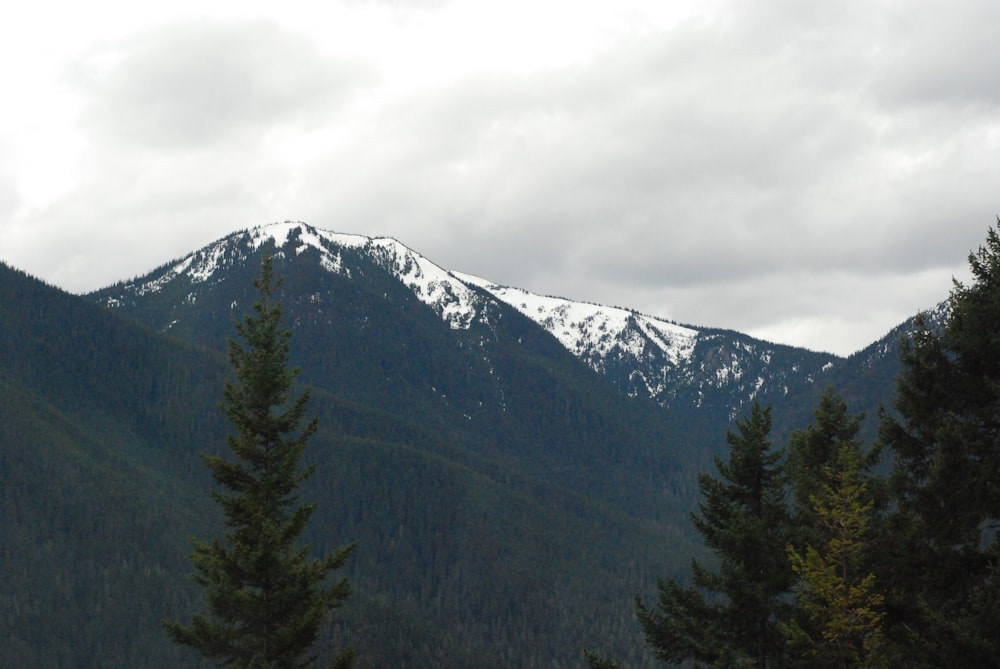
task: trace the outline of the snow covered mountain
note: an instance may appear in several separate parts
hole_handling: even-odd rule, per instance
[[[351,279],[367,271],[364,264],[345,263],[345,254],[365,259],[372,270],[376,268],[404,286],[453,330],[468,330],[474,322],[489,326],[490,318],[498,318],[497,304],[512,308],[552,335],[561,345],[596,372],[605,375],[625,394],[650,398],[662,405],[724,406],[730,417],[755,398],[784,395],[796,388],[814,383],[843,362],[839,357],[764,342],[733,331],[691,327],[631,310],[532,294],[517,288],[502,286],[479,277],[446,270],[394,239],[329,232],[300,222],[282,222],[234,233],[132,282],[117,284],[94,295],[108,307],[121,307],[166,289],[177,293],[176,300],[194,304],[203,289],[224,280],[250,253],[269,243],[288,258],[311,257],[323,271]],[[172,320],[161,327],[170,328],[176,323]]]

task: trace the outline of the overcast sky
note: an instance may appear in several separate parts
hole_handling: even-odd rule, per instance
[[[815,2],[618,0],[350,0],[263,2],[33,2],[5,7],[0,39],[0,259],[75,293],[139,275],[236,230],[290,218],[335,231],[396,238],[438,264],[531,291],[626,307],[694,325],[736,329],[762,338],[846,355],[863,347],[914,313],[947,298],[952,278],[967,279],[967,254],[982,244],[1000,209],[1000,4],[992,0]]]

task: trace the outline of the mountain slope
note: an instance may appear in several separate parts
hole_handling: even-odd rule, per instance
[[[288,320],[295,324],[295,357],[314,389],[311,410],[322,423],[307,456],[320,465],[304,496],[319,503],[309,539],[318,551],[356,538],[362,543],[349,569],[359,595],[342,611],[363,666],[531,667],[574,662],[591,638],[605,639],[641,667],[644,653],[632,625],[628,591],[645,588],[665,568],[681,568],[693,550],[678,487],[684,485],[660,410],[622,397],[527,319],[496,303],[465,329],[451,327],[435,310],[366,259],[341,254],[353,278],[316,269],[306,251],[280,264]],[[182,618],[199,607],[186,562],[187,535],[211,536],[219,521],[197,453],[224,451],[224,426],[216,408],[226,367],[220,348],[230,331],[234,304],[249,306],[259,255],[250,254],[194,291],[167,285],[137,301],[137,308],[173,316],[169,337],[12,271],[0,275],[0,324],[4,329],[0,489],[6,491],[4,527],[18,533],[0,553],[7,616],[1,643],[4,665],[85,667],[180,666],[191,662],[168,644],[159,627],[161,617]],[[175,292],[181,305],[153,300]],[[66,584],[76,584],[65,602]],[[685,547],[673,558],[669,547]]]
[[[301,223],[285,222],[236,233],[136,281],[101,290],[94,296],[109,306],[123,308],[159,328],[176,327],[182,307],[175,305],[173,313],[142,313],[141,298],[163,291],[187,290],[186,294],[173,294],[163,303],[194,302],[200,289],[209,287],[238,260],[241,254],[269,243],[291,255],[306,256],[329,273],[350,279],[366,272],[365,263],[381,268],[397,287],[403,286],[454,330],[470,330],[476,323],[490,328],[498,304],[508,305],[550,333],[562,346],[629,396],[651,398],[663,407],[713,407],[732,419],[752,400],[779,397],[823,379],[844,361],[838,357],[764,342],[732,331],[689,327],[624,309],[535,295],[519,289],[501,286],[471,275],[447,271],[393,239],[331,233]]]
[[[418,413],[433,421],[440,415],[448,428],[489,442],[494,449],[517,452],[535,442],[537,429],[550,434],[549,448],[535,453],[540,458],[554,455],[554,445],[567,442],[565,435],[551,428],[553,411],[570,412],[581,422],[613,410],[634,414],[621,434],[606,434],[605,428],[588,429],[562,454],[577,460],[585,457],[587,443],[636,442],[642,430],[660,431],[665,423],[650,406],[622,401],[608,391],[607,381],[592,374],[552,338],[516,311],[393,241],[322,232],[301,224],[279,224],[237,233],[137,280],[100,291],[90,297],[155,328],[204,347],[223,350],[232,322],[253,300],[252,284],[263,246],[277,250],[276,267],[284,281],[281,293],[288,319],[296,327],[295,354],[305,382],[366,404],[397,413]],[[606,405],[609,398],[617,406],[585,411],[575,403],[587,401]],[[564,406],[539,405],[539,393]],[[555,389],[565,389],[566,397],[555,398]]]
[[[164,646],[154,633],[165,610],[192,604],[192,592],[186,576],[187,533],[206,531],[209,514],[199,507],[204,476],[191,460],[170,450],[189,433],[221,438],[221,422],[189,409],[199,403],[200,389],[221,378],[222,360],[160,337],[151,331],[0,265],[0,456],[0,545],[0,610],[5,611],[0,631],[0,666],[89,667],[130,667],[150,656],[162,657],[163,666],[184,661],[181,652]]]
[[[161,617],[183,618],[199,608],[199,591],[190,583],[186,536],[211,537],[221,525],[199,452],[224,452],[226,427],[216,407],[227,371],[224,353],[234,320],[251,307],[261,252],[274,252],[286,319],[294,329],[292,358],[313,390],[310,409],[322,425],[306,455],[319,466],[303,495],[319,504],[308,537],[318,552],[357,538],[361,545],[347,569],[358,591],[331,634],[345,634],[358,648],[361,667],[582,667],[581,649],[595,645],[635,667],[656,666],[642,648],[630,595],[651,592],[656,576],[686,575],[691,556],[702,550],[687,517],[698,497],[696,477],[724,447],[729,420],[755,398],[775,402],[781,432],[804,425],[821,388],[833,382],[872,406],[885,398],[893,341],[847,360],[762,342],[731,331],[688,327],[628,311],[541,297],[443,269],[394,240],[331,233],[290,222],[236,233],[137,279],[77,298],[0,265],[0,492],[3,496],[0,596],[0,666],[113,667],[190,665],[194,659],[168,644],[159,627]]]

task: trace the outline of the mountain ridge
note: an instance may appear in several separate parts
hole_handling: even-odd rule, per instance
[[[239,258],[239,248],[252,251],[269,242],[280,252],[300,256],[309,249],[319,252],[318,263],[325,271],[350,277],[351,269],[344,264],[344,251],[361,253],[393,276],[453,329],[468,329],[475,319],[489,319],[489,300],[512,307],[548,332],[567,350],[598,373],[610,377],[626,395],[648,397],[664,407],[681,401],[700,407],[711,397],[728,396],[730,418],[755,399],[784,394],[818,381],[846,360],[836,355],[763,341],[734,331],[717,328],[697,328],[634,310],[535,294],[522,289],[504,286],[472,274],[447,270],[393,238],[331,232],[300,222],[282,221],[235,232],[136,279],[120,283],[90,294],[109,307],[121,307],[124,301],[161,290],[170,283],[186,280],[191,290],[184,299],[194,299],[199,285],[211,283],[213,275]]]

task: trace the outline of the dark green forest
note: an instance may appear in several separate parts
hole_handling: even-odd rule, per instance
[[[318,467],[302,493],[319,504],[305,537],[318,553],[355,539],[360,547],[345,568],[357,591],[329,635],[350,639],[358,652],[358,666],[543,666],[558,656],[578,664],[586,637],[612,638],[625,655],[641,658],[641,645],[623,588],[662,565],[673,541],[694,548],[675,489],[629,486],[630,470],[682,480],[683,463],[670,451],[652,449],[667,431],[655,407],[629,403],[548,340],[539,352],[511,346],[494,354],[493,364],[509,375],[501,388],[461,371],[461,363],[474,366],[478,351],[453,362],[472,346],[448,339],[441,323],[414,307],[410,322],[390,324],[411,335],[408,339],[350,337],[333,371],[321,337],[292,351],[312,392],[311,407],[320,424],[305,458]],[[227,370],[223,342],[232,324],[227,310],[215,342],[184,342],[4,267],[2,279],[3,383],[2,409],[3,571],[3,665],[87,667],[198,666],[196,656],[170,644],[159,625],[163,618],[180,618],[198,608],[201,596],[191,578],[189,536],[209,536],[222,520],[211,499],[212,481],[198,454],[225,452],[227,427],[218,407]],[[506,415],[482,414],[490,430],[469,426],[468,383],[506,394]],[[409,352],[418,342],[437,371],[422,376]],[[425,384],[437,373],[449,395],[426,392]],[[597,610],[601,614],[580,620],[578,610]],[[410,384],[385,382],[388,371]],[[287,272],[286,292],[294,288],[294,272]],[[647,444],[645,451],[627,452],[632,443]]]
[[[302,497],[318,504],[303,537],[317,556],[357,541],[343,569],[356,591],[322,631],[321,652],[353,644],[359,667],[584,667],[590,649],[628,667],[660,667],[656,658],[718,662],[718,657],[664,654],[647,624],[667,583],[702,596],[709,610],[723,608],[729,594],[716,581],[692,578],[692,558],[707,576],[727,563],[701,519],[733,453],[732,437],[747,418],[717,407],[668,409],[626,396],[513,309],[497,314],[490,329],[453,330],[390,277],[354,257],[353,278],[313,270],[307,258],[275,255],[286,319],[294,333],[290,354],[318,427],[303,458],[317,470],[302,486]],[[77,667],[213,666],[168,640],[162,619],[184,620],[203,607],[202,593],[192,578],[190,537],[212,537],[224,522],[210,495],[215,485],[199,454],[225,456],[228,425],[219,407],[228,370],[226,344],[235,320],[251,306],[260,257],[248,253],[218,284],[190,300],[191,286],[169,286],[162,293],[113,311],[97,305],[100,296],[74,297],[3,265],[0,269],[0,533],[0,666]],[[856,478],[873,504],[858,574],[874,574],[875,589],[884,596],[881,656],[895,661],[903,650],[920,648],[925,666],[972,666],[994,650],[984,638],[990,623],[993,509],[969,490],[961,524],[932,515],[949,485],[962,487],[973,462],[989,462],[997,444],[974,427],[996,420],[996,340],[981,332],[994,315],[979,303],[997,299],[995,247],[975,257],[983,268],[974,287],[956,287],[951,301],[965,326],[920,321],[900,350],[897,333],[850,358],[824,383],[760,399],[769,409],[768,441],[786,485],[785,457],[816,422],[829,385],[858,418],[849,439],[885,456],[878,464],[861,463]],[[778,658],[802,654],[807,643],[780,625],[795,619],[808,638],[825,623],[801,606],[791,619],[783,608],[765,619],[777,627]],[[800,531],[809,512],[787,489],[789,545],[803,555],[823,542]],[[779,608],[808,599],[809,570],[804,566],[780,588]],[[937,562],[964,578],[954,591],[913,575],[932,573]],[[971,394],[983,398],[974,415],[952,422]],[[829,484],[824,467],[838,464],[829,455],[807,480]],[[911,423],[931,406],[941,406],[936,424]],[[715,644],[731,658],[755,661],[740,648]],[[926,382],[941,370],[949,368],[947,385]],[[898,558],[903,568],[875,561],[875,554]],[[966,437],[977,439],[975,453],[962,455]],[[778,546],[788,576],[794,561]],[[937,466],[941,449],[955,468]],[[943,449],[935,434],[955,434]],[[988,487],[990,468],[973,480]],[[946,386],[930,399],[917,391]],[[886,347],[903,355],[874,355]]]
[[[974,283],[954,283],[943,323],[923,314],[901,348],[901,370],[892,404],[879,411],[879,434],[869,445],[860,437],[862,414],[851,414],[845,401],[829,388],[815,407],[813,424],[792,433],[785,447],[771,442],[772,410],[757,404],[729,433],[729,458],[715,458],[715,473],[698,476],[702,500],[691,520],[715,558],[710,566],[693,559],[689,586],[673,576],[659,580],[655,602],[636,599],[637,616],[648,644],[663,662],[715,667],[990,667],[1000,663],[998,612],[1000,544],[995,533],[1000,512],[996,483],[1000,460],[1000,236],[990,228],[985,245],[969,256]],[[623,665],[594,653],[589,664],[596,669]]]

